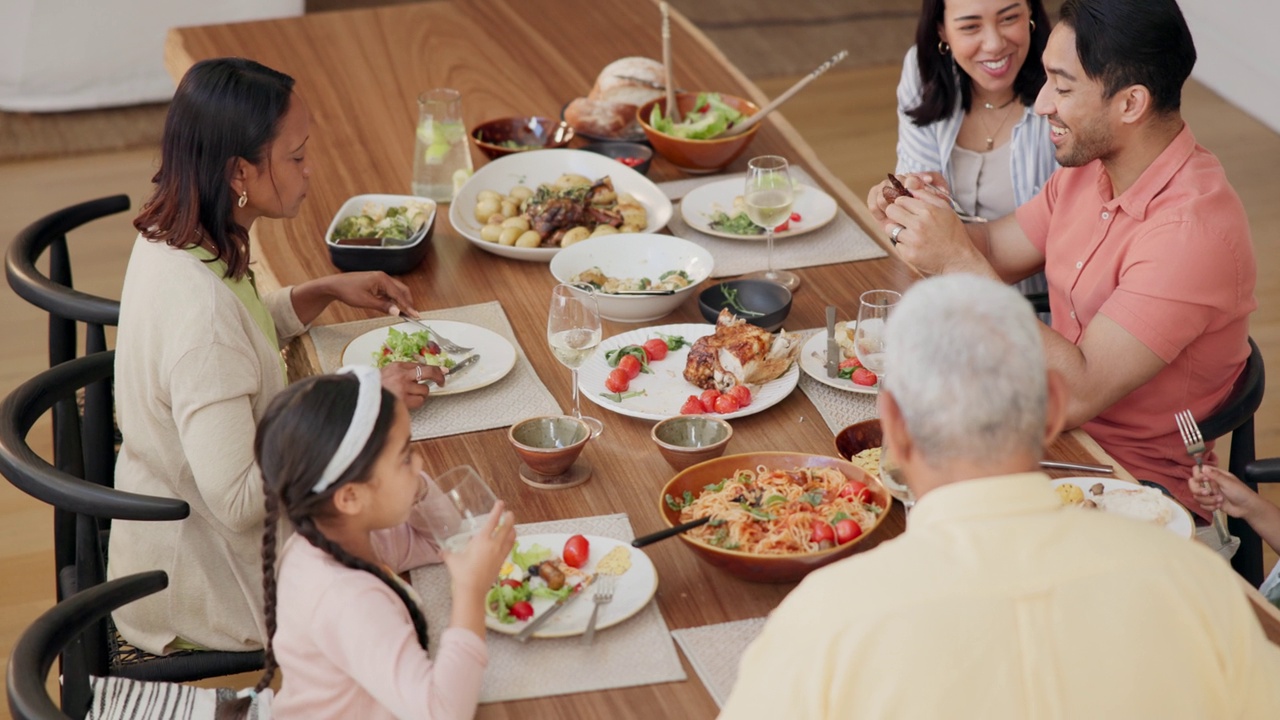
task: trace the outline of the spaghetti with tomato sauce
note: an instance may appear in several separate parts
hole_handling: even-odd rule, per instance
[[[812,467],[783,470],[757,466],[754,470],[742,469],[717,484],[706,486],[702,492],[680,509],[680,522],[686,522],[710,516],[710,522],[687,531],[686,536],[722,549],[764,555],[778,555],[814,552],[851,541],[875,526],[878,516],[886,510],[871,490],[862,482],[848,478],[838,468]],[[679,499],[667,497],[668,504],[679,503]]]

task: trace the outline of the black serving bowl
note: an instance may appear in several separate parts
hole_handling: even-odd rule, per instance
[[[771,332],[779,330],[792,307],[792,294],[788,289],[778,284],[762,280],[740,279],[718,283],[710,286],[699,294],[699,307],[703,316],[708,322],[715,323],[722,309],[726,309],[748,322]],[[731,307],[725,289],[736,292],[737,304],[751,312],[744,314]]]
[[[644,144],[631,142],[596,142],[583,146],[583,150],[598,153],[622,162],[642,174],[646,174],[651,164],[654,152],[650,146]],[[622,158],[633,158],[634,161],[624,162]]]
[[[365,203],[372,202],[388,207],[401,205],[410,200],[431,203],[428,199],[412,196],[377,194],[357,195],[346,201],[334,217],[325,235],[325,242],[333,265],[343,271],[381,271],[391,274],[403,274],[411,271],[420,265],[428,253],[438,207],[434,202],[424,228],[408,243],[402,244],[396,241],[387,241],[377,238],[357,238],[335,242],[332,237],[339,222],[350,215],[360,214]]]
[[[522,116],[493,119],[474,127],[470,134],[472,141],[488,158],[493,159],[524,151],[565,147],[575,135],[574,129],[565,122],[537,116]]]

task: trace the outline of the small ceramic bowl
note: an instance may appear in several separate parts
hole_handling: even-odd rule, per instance
[[[590,439],[590,430],[584,422],[572,416],[541,416],[517,422],[509,428],[508,439],[516,453],[525,464],[536,473],[547,476],[561,475],[572,466]]]
[[[574,129],[564,122],[545,117],[526,116],[494,119],[476,126],[471,131],[472,142],[491,160],[517,152],[565,147],[574,136]]]
[[[654,152],[652,148],[641,143],[623,142],[597,142],[586,145],[581,149],[597,153],[615,159],[642,174],[646,174],[651,164]]]
[[[881,447],[883,443],[882,432],[879,419],[871,419],[845,427],[835,436],[835,447],[838,455],[847,460],[867,449]]]
[[[651,436],[663,457],[674,470],[679,471],[695,464],[721,456],[725,451],[733,433],[732,427],[725,419],[700,415],[680,415],[663,420],[655,424],[651,430]]]
[[[792,307],[792,293],[783,286],[763,280],[740,279],[713,284],[699,294],[699,305],[702,315],[708,322],[715,323],[721,310],[726,308],[748,322],[771,332],[779,330]],[[736,291],[737,303],[751,313],[744,314],[731,307],[726,291]]]

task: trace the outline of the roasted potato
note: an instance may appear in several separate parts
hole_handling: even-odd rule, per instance
[[[576,226],[567,231],[562,237],[560,243],[561,247],[566,247],[586,239],[592,236],[592,232],[584,226]],[[598,226],[601,227],[610,227],[608,226]]]

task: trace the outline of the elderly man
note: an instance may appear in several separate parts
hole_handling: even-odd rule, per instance
[[[1053,327],[1042,332],[1050,366],[1061,372],[1068,386],[1067,427],[1083,426],[1119,463],[1138,476],[1159,482],[1196,511],[1184,481],[1192,467],[1172,420],[1175,412],[1189,407],[1196,418],[1205,418],[1226,399],[1247,358],[1248,314],[1254,309],[1255,261],[1244,209],[1215,157],[1198,145],[1179,113],[1181,89],[1196,59],[1189,30],[1174,0],[1067,0],[1042,56],[1048,78],[1034,109],[1048,118],[1060,168],[1036,197],[1013,214],[990,224],[962,226],[946,203],[910,177],[916,196],[887,203],[877,185],[868,200],[904,259],[929,273],[970,272],[1013,281],[1044,268],[1048,282]]]
[[[1046,370],[1044,350],[1031,308],[1015,290],[989,279],[959,273],[923,281],[907,292],[887,327],[888,372],[879,399],[885,444],[901,462],[907,484],[918,498],[903,536],[811,574],[775,611],[742,660],[738,682],[720,717],[800,720],[822,718],[1280,718],[1280,648],[1268,642],[1232,570],[1211,550],[1150,524],[1089,510],[1063,508],[1045,475],[1035,471],[1044,446],[1063,424],[1065,393],[1059,373]]]

